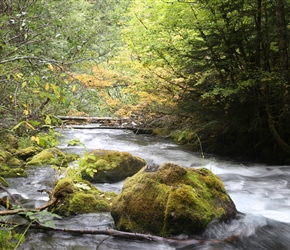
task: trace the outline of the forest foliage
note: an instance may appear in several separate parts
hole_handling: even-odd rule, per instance
[[[289,66],[290,0],[239,0],[235,1],[223,0],[136,0],[126,1],[122,0],[90,1],[83,0],[53,1],[20,0],[16,2],[12,1],[1,1],[0,6],[0,94],[1,131],[10,129],[21,121],[33,128],[45,124],[47,116],[62,115],[127,116],[151,126],[159,126],[169,128],[174,134],[177,141],[190,143],[199,150],[201,143],[205,152],[277,162],[286,162],[290,152],[289,104],[289,92],[290,79]]]

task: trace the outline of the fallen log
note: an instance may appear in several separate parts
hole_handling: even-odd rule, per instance
[[[76,116],[55,116],[59,119],[63,121],[76,121],[94,123],[116,123],[120,124],[131,121],[131,119],[127,117],[123,118],[104,117],[94,117]]]
[[[71,229],[48,226],[39,223],[35,224],[34,223],[30,225],[29,229],[33,229],[49,231],[61,232],[74,234],[78,234],[105,235],[119,238],[123,239],[143,241],[145,240],[148,241],[169,245],[178,249],[183,249],[185,248],[203,245],[208,243],[211,241],[199,239],[188,239],[184,240],[165,238],[158,236],[148,234],[134,233],[122,231],[115,230],[110,228],[106,229],[97,229],[99,228],[89,230]],[[17,227],[22,229],[24,225],[15,225],[17,231]]]
[[[151,134],[153,133],[153,129],[149,128],[140,128],[132,126],[133,127],[129,126],[111,126],[93,125],[66,125],[65,128],[80,129],[117,129],[130,130],[134,132],[136,134]]]
[[[0,205],[1,205],[7,209],[8,210],[4,210],[0,211],[0,216],[11,215],[20,214],[18,213],[33,212],[37,212],[45,210],[45,209],[54,204],[57,200],[57,198],[53,197],[48,203],[40,207],[36,208],[26,208],[14,209],[12,204],[6,201],[8,200],[1,198],[0,199]]]

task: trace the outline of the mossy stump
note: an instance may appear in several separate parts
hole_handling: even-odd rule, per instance
[[[152,172],[150,167],[145,167],[136,174],[125,181],[121,194],[113,202],[111,212],[118,230],[142,233],[148,233],[161,236],[166,237],[182,234],[193,235],[198,235],[202,233],[210,222],[216,219],[226,220],[234,217],[237,212],[235,205],[227,193],[221,180],[210,171],[206,169],[200,169],[184,168],[171,163],[166,163]]]
[[[52,193],[53,197],[57,198],[57,202],[49,207],[49,211],[57,214],[62,216],[66,216],[79,214],[90,213],[94,213],[109,212],[111,208],[111,203],[113,199],[118,195],[113,192],[102,192],[92,185],[92,184],[85,180],[79,181],[74,181],[70,178],[65,178],[59,180]]]
[[[137,173],[142,167],[146,166],[146,161],[127,152],[123,152],[112,150],[106,150],[98,149],[90,152],[86,160],[82,162],[82,178],[98,183],[112,183],[120,181]],[[93,175],[88,174],[89,170]]]

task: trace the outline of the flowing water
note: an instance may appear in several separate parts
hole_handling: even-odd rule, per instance
[[[82,153],[94,149],[111,149],[129,152],[146,160],[148,164],[161,164],[165,162],[173,162],[186,167],[207,167],[222,179],[237,208],[241,213],[240,217],[227,223],[218,223],[214,222],[209,225],[202,238],[202,242],[185,241],[175,246],[164,243],[158,243],[150,241],[127,240],[104,235],[82,235],[59,232],[50,232],[38,230],[29,230],[26,236],[26,241],[18,248],[28,250],[64,249],[73,250],[90,250],[95,249],[108,250],[112,249],[125,250],[129,249],[148,250],[154,249],[161,250],[182,249],[215,250],[219,249],[224,250],[283,250],[290,249],[290,166],[268,166],[256,164],[244,164],[218,159],[211,156],[202,157],[198,154],[189,151],[186,147],[177,145],[171,141],[145,135],[136,135],[130,131],[111,129],[67,129],[58,131],[65,136],[61,138],[61,148],[70,152]],[[29,171],[29,178],[8,179],[11,185],[10,192],[19,195],[27,206],[33,206],[37,207],[45,203],[48,199],[47,195],[36,191],[42,189],[52,189],[56,174],[50,166],[43,166]],[[56,226],[65,228],[87,230],[96,228],[103,229],[114,227],[114,223],[109,213],[101,214],[88,214],[69,217],[54,221]],[[100,190],[120,192],[122,188],[123,182],[111,184],[100,184],[96,185]],[[76,138],[86,145],[86,149],[80,146],[68,147],[66,142]],[[0,196],[6,195],[0,192]]]

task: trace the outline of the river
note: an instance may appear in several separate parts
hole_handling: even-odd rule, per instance
[[[55,232],[47,232],[39,230],[30,230],[26,235],[26,241],[17,249],[30,250],[48,250],[52,249],[61,250],[91,250],[95,249],[108,250],[114,249],[123,250],[131,249],[146,250],[158,249],[156,250],[186,249],[211,250],[215,249],[230,250],[283,250],[290,249],[290,166],[267,166],[258,164],[242,163],[217,158],[213,156],[202,157],[197,153],[192,152],[185,146],[178,145],[171,141],[146,135],[137,135],[130,131],[113,129],[65,129],[59,131],[63,136],[59,147],[64,150],[81,154],[92,149],[111,149],[129,152],[146,160],[148,164],[161,164],[165,162],[173,162],[186,167],[204,167],[209,169],[223,180],[227,190],[242,215],[228,223],[211,223],[202,237],[204,240],[203,244],[181,245],[177,247],[166,244],[147,241],[128,240],[102,235],[83,235]],[[45,203],[48,199],[46,194],[41,194],[35,190],[47,188],[51,190],[56,177],[54,170],[49,166],[43,166],[29,171],[29,178],[9,179],[11,193],[21,195],[26,204],[37,207]],[[59,227],[84,230],[97,228],[102,229],[111,228],[115,226],[109,213],[102,214],[88,214],[69,217],[54,221],[55,225]],[[122,188],[123,182],[111,184],[96,184],[98,188],[104,191],[112,190],[119,193]],[[68,141],[78,138],[87,147],[77,146],[67,146]]]

